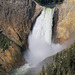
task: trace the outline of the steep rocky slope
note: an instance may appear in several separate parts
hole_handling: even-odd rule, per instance
[[[21,53],[21,48],[12,41],[2,34],[0,34],[0,75],[3,75],[1,74],[5,75],[3,73],[8,72],[11,70],[12,70],[12,68],[18,67],[20,65],[24,64],[24,62],[25,62],[22,54]]]
[[[0,0],[0,29],[3,30],[3,34],[7,36],[8,38],[12,40],[17,44],[21,46],[23,46],[24,44],[25,48],[27,44],[27,40],[28,36],[32,23],[34,20],[39,14],[41,12],[41,7],[37,8],[40,9],[39,11],[36,11],[36,6],[37,6],[35,2],[31,0]]]
[[[74,32],[75,28],[75,0],[64,0],[64,2],[60,5],[56,5],[55,14],[55,20],[54,18],[55,23],[53,24],[55,24],[56,32],[56,39],[58,39],[58,41],[64,41],[68,39],[72,36],[72,33],[74,35],[75,30]]]
[[[7,72],[9,72],[11,70],[13,70],[11,69],[19,66],[23,64],[24,62],[24,60],[20,51],[16,45],[15,44],[11,44],[13,45],[9,46],[9,48],[4,51],[3,52],[1,48],[0,51],[0,64],[3,69]]]
[[[28,42],[27,44],[28,35],[30,31],[30,29],[37,16],[41,13],[42,9],[43,8],[34,2],[35,1],[29,0],[0,0],[0,73],[1,75],[4,71],[8,72],[14,68],[19,66],[21,65],[25,62],[21,52],[21,49],[19,48],[27,48]]]

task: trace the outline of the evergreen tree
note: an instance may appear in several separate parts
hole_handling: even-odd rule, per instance
[[[62,74],[62,75],[66,75],[65,69]]]
[[[45,75],[45,69],[43,65],[42,70],[42,75]]]
[[[52,67],[52,65],[48,65],[47,63],[47,70],[46,68],[47,75],[53,75],[52,72],[53,65]]]
[[[49,69],[50,69],[49,65],[47,63],[47,70],[46,68],[47,75],[51,74],[50,73]]]
[[[38,74],[41,75],[41,74],[42,73]]]
[[[58,68],[57,73],[57,75],[60,75],[60,70]]]

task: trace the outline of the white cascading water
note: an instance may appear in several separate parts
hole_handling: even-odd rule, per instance
[[[29,52],[28,50],[26,54],[25,55],[25,59],[29,62],[27,63],[33,64],[38,63],[44,59],[46,57],[47,57],[48,54],[46,54],[50,52],[48,52],[50,48],[49,46],[51,45],[52,31],[52,21],[54,10],[54,8],[50,9],[52,8],[48,8],[44,7],[42,13],[41,14],[37,19],[32,31],[29,36],[28,43],[29,41]]]
[[[52,41],[52,29],[53,23],[52,25],[53,20],[54,8],[52,8],[44,7],[42,13],[41,14],[37,19],[32,31],[29,36],[28,42],[29,44],[29,51],[28,49],[26,53],[25,51],[25,58],[29,64],[37,64],[49,56],[53,55],[54,54],[55,54],[61,50],[62,50],[63,47],[59,44],[53,44]]]
[[[36,22],[32,32],[32,37],[33,35],[36,39],[37,37],[37,40],[43,39],[44,40],[49,44],[51,44],[52,32],[52,21],[54,9],[47,8],[43,8],[43,10],[41,14],[38,18]]]
[[[27,72],[29,68],[32,68],[30,67],[32,66],[28,65],[29,64],[33,65],[32,67],[36,67],[34,65],[37,65],[39,63],[49,56],[51,56],[55,54],[65,48],[64,47],[64,46],[59,45],[61,44],[55,44],[51,43],[52,33],[52,21],[54,10],[54,8],[50,8],[44,7],[42,12],[40,16],[38,17],[34,26],[32,32],[30,32],[28,40],[29,45],[29,49],[28,49],[26,53],[25,51],[25,60],[28,62],[27,67],[25,66],[27,65],[25,65],[20,68],[19,68],[14,72],[17,72],[11,75],[24,75],[25,73],[25,69]]]

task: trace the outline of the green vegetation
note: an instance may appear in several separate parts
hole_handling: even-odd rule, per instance
[[[5,35],[1,34],[0,35],[0,47],[3,51],[8,48],[11,44],[11,40],[8,39]]]
[[[22,53],[24,49],[18,45],[13,41],[8,38],[6,37],[8,36],[6,36],[1,33],[0,36],[0,49],[1,47],[2,51],[6,51],[4,50],[8,49],[8,47],[14,43]]]
[[[63,2],[65,0],[34,0],[40,4],[54,4]]]
[[[0,66],[0,75],[5,75],[5,69]]]
[[[42,70],[42,75],[45,75],[45,69],[43,65]]]
[[[43,66],[41,73],[38,75],[42,74],[40,75],[75,75],[75,42],[70,48],[65,50],[61,52],[56,54],[54,57],[54,62],[53,63],[49,65],[47,63],[47,68],[46,66],[45,70]]]

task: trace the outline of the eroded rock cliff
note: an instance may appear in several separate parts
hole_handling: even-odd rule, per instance
[[[11,70],[13,70],[11,69],[19,66],[23,64],[24,62],[24,60],[20,51],[16,45],[15,44],[11,44],[13,45],[9,46],[9,48],[4,51],[3,52],[1,48],[0,51],[0,64],[3,69],[7,72],[9,72]]]
[[[23,64],[24,64],[25,61],[22,54],[21,53],[21,48],[12,41],[2,34],[0,34],[0,75],[5,75],[2,73],[8,72],[14,68]]]
[[[14,68],[23,64],[24,63],[24,59],[21,52],[19,48],[23,48],[21,47],[27,48],[28,44],[27,42],[29,31],[30,33],[30,29],[33,23],[37,16],[41,13],[42,9],[42,7],[33,1],[31,0],[0,0],[0,72],[6,72],[4,71],[8,72]]]
[[[73,33],[74,35],[75,29],[75,0],[64,0],[64,2],[60,5],[56,5],[55,14],[55,20],[54,18],[55,23],[53,24],[55,24],[56,32],[56,39],[58,39],[60,41],[64,41],[68,39],[72,36]]]
[[[3,34],[7,36],[8,38],[12,40],[17,44],[21,46],[27,47],[27,40],[28,36],[32,23],[39,14],[41,11],[40,7],[41,8],[40,6],[39,8],[40,10],[36,12],[36,6],[37,6],[35,2],[31,0],[0,0],[0,27],[2,31],[3,29]]]

